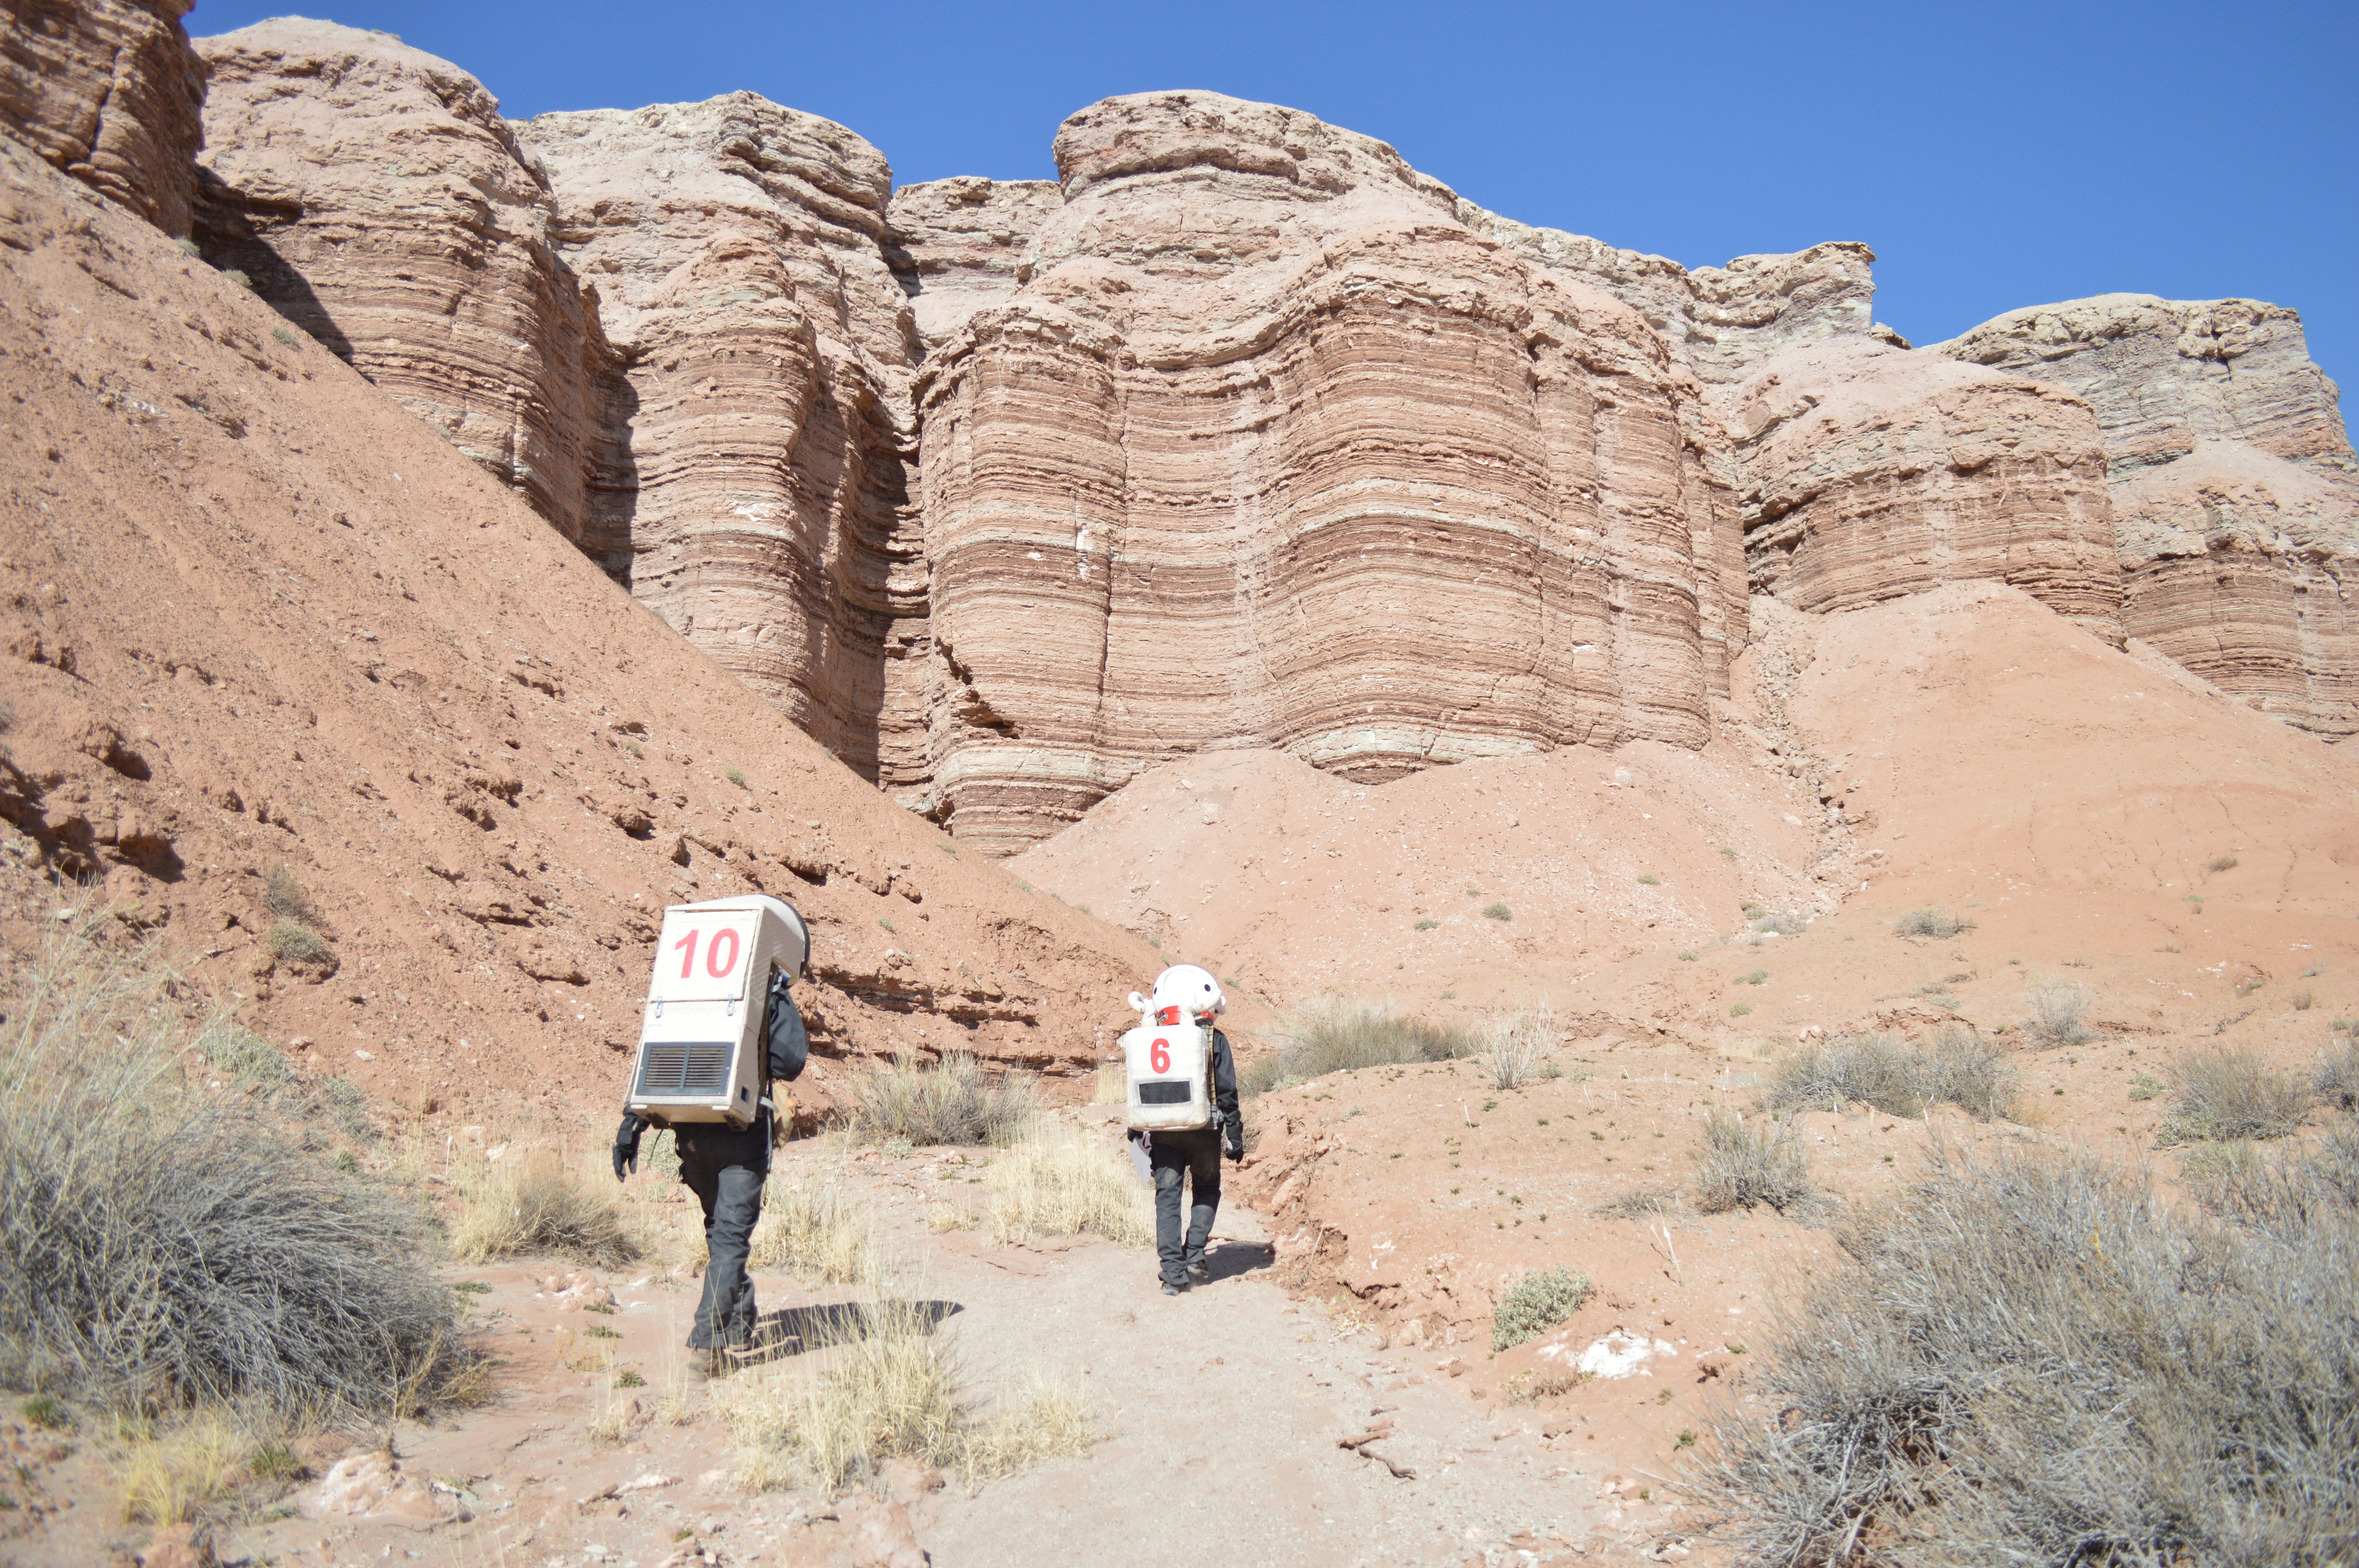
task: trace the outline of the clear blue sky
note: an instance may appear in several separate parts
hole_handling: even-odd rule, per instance
[[[1938,341],[2016,307],[2123,289],[2191,299],[2240,294],[2299,308],[2315,357],[2338,382],[2359,373],[2359,4],[1859,4],[1434,5],[1121,4],[626,4],[614,0],[304,0],[343,24],[386,29],[473,72],[517,118],[545,111],[695,100],[743,88],[847,124],[884,150],[902,184],[956,174],[1049,178],[1051,135],[1064,114],[1109,94],[1184,86],[1288,104],[1392,143],[1416,166],[1495,211],[1701,265],[1835,239],[1864,240],[1877,251],[1878,317],[1918,343]],[[193,34],[225,31],[284,9],[246,0],[202,0],[186,20]]]

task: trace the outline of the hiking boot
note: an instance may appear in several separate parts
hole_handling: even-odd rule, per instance
[[[1167,1296],[1175,1297],[1182,1293],[1183,1286],[1167,1281],[1163,1282],[1160,1287],[1162,1293]]]
[[[1189,1281],[1192,1284],[1203,1284],[1209,1282],[1209,1271],[1206,1263],[1201,1260],[1188,1263],[1185,1271]]]

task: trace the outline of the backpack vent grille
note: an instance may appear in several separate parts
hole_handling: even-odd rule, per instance
[[[649,1043],[645,1045],[636,1092],[641,1096],[689,1095],[706,1096],[721,1094],[726,1087],[732,1046],[728,1042],[699,1043]]]
[[[1143,1105],[1169,1105],[1189,1103],[1191,1098],[1191,1085],[1186,1080],[1141,1081],[1137,1087],[1139,1103]]]

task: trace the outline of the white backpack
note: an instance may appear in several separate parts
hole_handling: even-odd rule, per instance
[[[1121,1038],[1126,1070],[1127,1127],[1135,1130],[1181,1130],[1203,1129],[1214,1125],[1214,1109],[1211,1090],[1212,1029],[1189,1022],[1180,1022],[1180,1009],[1165,1007]],[[1155,1021],[1166,1017],[1175,1020],[1168,1024]]]

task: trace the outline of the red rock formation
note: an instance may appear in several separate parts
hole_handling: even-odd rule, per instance
[[[599,529],[595,492],[613,482],[606,427],[615,373],[594,308],[548,241],[553,208],[544,178],[499,114],[497,102],[467,72],[383,33],[284,17],[199,42],[211,71],[199,231],[208,259],[247,275],[261,296],[527,499],[562,533],[595,554],[616,547]]]
[[[2096,412],[2108,458],[2128,632],[2261,710],[2335,741],[2359,730],[2359,613],[2349,595],[2359,583],[2359,473],[2331,384],[2309,359],[2297,314],[2247,299],[2186,303],[2135,295],[2111,295],[2009,313],[1935,349],[1958,360],[2037,374],[2083,395]]]
[[[1797,349],[1776,358],[1728,391],[1753,585],[1807,611],[1846,610],[1965,579],[2008,581],[2117,645],[2122,642],[2120,575],[2096,418],[2084,400],[2058,388],[1860,338]]]
[[[923,484],[935,653],[928,697],[935,805],[962,838],[1004,851],[1049,834],[1144,767],[1193,749],[1272,744],[1328,770],[1368,780],[1472,756],[1643,737],[1699,745],[1745,619],[1735,517],[1711,452],[1721,438],[1696,382],[1635,311],[1596,291],[1557,280],[1458,220],[1454,197],[1380,144],[1292,111],[1197,92],[1108,99],[1067,121],[1055,144],[1067,203],[1038,233],[1033,276],[1003,306],[979,311],[929,360],[921,383]]]
[[[180,22],[193,0],[0,0],[0,130],[26,143],[46,161],[112,198],[175,238],[190,232],[191,160],[201,143],[205,72]]]
[[[888,210],[891,226],[886,253],[898,280],[911,298],[921,340],[928,350],[937,347],[977,310],[1005,301],[1029,276],[1028,249],[1039,228],[1062,207],[1062,194],[1056,181],[996,181],[973,177],[959,177],[905,187],[894,192]]]
[[[916,651],[922,648],[926,573],[905,492],[905,460],[914,444],[907,389],[918,338],[909,303],[883,256],[891,171],[873,146],[839,125],[741,92],[701,103],[543,115],[516,128],[522,143],[546,163],[559,212],[558,243],[570,265],[596,285],[607,335],[626,361],[630,480],[603,500],[599,535],[626,542],[634,595],[864,775],[893,784],[921,769]]]

